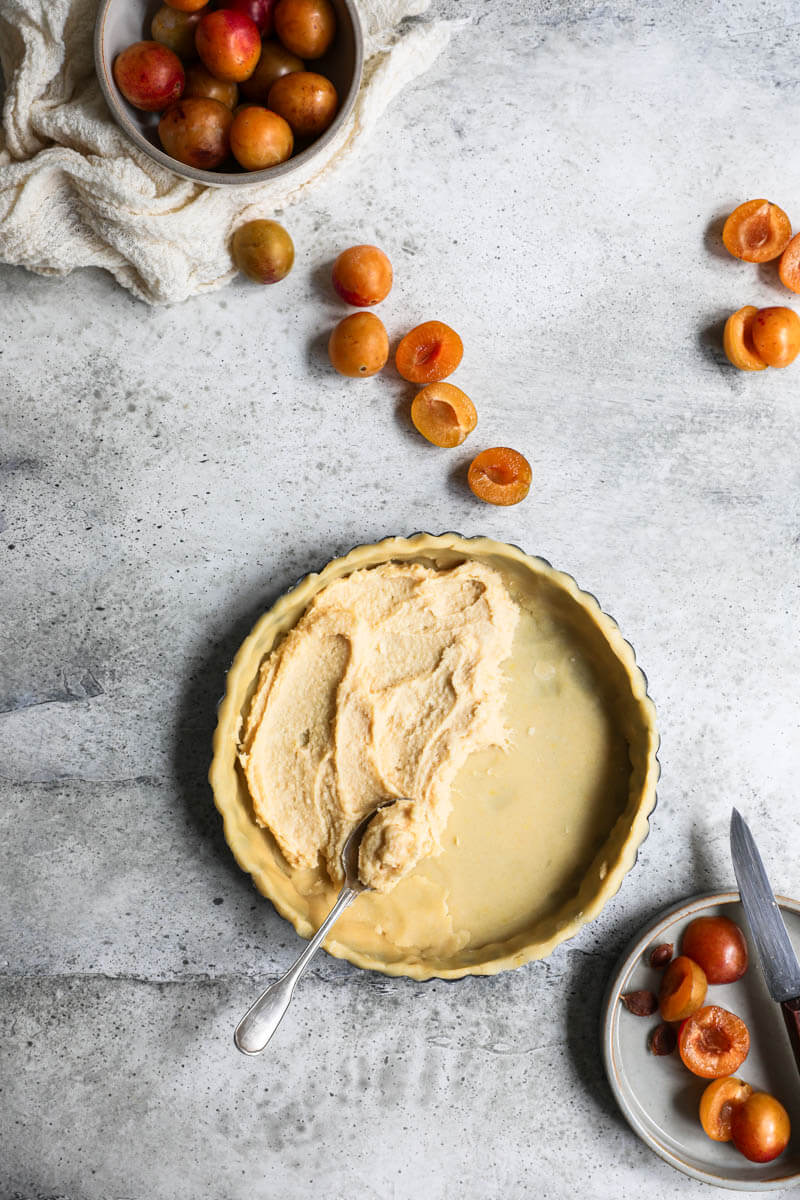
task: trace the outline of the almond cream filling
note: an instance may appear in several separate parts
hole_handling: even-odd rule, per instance
[[[472,753],[509,743],[502,713],[507,683],[501,665],[509,657],[519,614],[499,572],[476,561],[441,570],[416,563],[388,563],[335,580],[316,595],[297,624],[262,664],[238,751],[258,823],[270,830],[291,868],[315,868],[321,861],[331,881],[341,882],[341,849],[357,822],[385,799],[400,797],[407,800],[379,811],[362,842],[359,866],[362,880],[378,892],[388,892],[425,857],[439,853],[452,806],[451,789],[456,775]]]

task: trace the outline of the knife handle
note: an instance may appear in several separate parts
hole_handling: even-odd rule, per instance
[[[800,1071],[800,996],[781,1002],[781,1008],[795,1059]]]

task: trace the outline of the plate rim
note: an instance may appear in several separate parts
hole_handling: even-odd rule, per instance
[[[652,941],[659,930],[668,927],[680,915],[688,916],[714,906],[741,902],[739,890],[733,889],[698,893],[667,906],[629,939],[618,958],[605,990],[602,1003],[601,1034],[602,1059],[607,1080],[617,1106],[630,1127],[645,1144],[673,1168],[698,1181],[728,1190],[744,1192],[765,1192],[782,1190],[800,1183],[800,1170],[773,1180],[739,1180],[705,1171],[685,1161],[651,1135],[639,1120],[627,1101],[627,1090],[621,1085],[614,1059],[614,1033],[618,1022],[620,1009],[617,1000],[624,981],[641,958],[644,948]],[[800,900],[775,893],[778,905],[800,917]]]

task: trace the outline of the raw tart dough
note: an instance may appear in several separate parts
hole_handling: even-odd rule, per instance
[[[362,842],[358,868],[362,881],[379,892],[389,891],[425,857],[440,850],[451,807],[451,784],[470,754],[493,746],[507,748],[508,736],[502,717],[505,683],[500,666],[510,654],[519,613],[499,573],[484,564],[470,561],[442,570],[416,563],[387,563],[335,580],[316,595],[296,626],[263,663],[246,720],[239,755],[258,823],[270,829],[291,868],[316,868],[321,857],[329,878],[342,884],[341,853],[346,839],[361,819],[389,798],[399,802],[376,813]]]
[[[452,810],[440,840],[443,852],[425,857],[387,893],[365,893],[341,918],[326,942],[326,949],[360,966],[420,979],[494,973],[546,955],[595,916],[618,888],[647,832],[658,773],[655,712],[630,646],[593,597],[579,590],[574,580],[512,546],[484,538],[421,534],[360,547],[300,583],[261,618],[236,655],[219,713],[210,778],[228,841],[240,865],[302,936],[310,937],[330,908],[339,889],[322,862],[314,866],[291,865],[270,831],[259,826],[237,752],[264,662],[329,584],[363,569],[408,562],[444,570],[464,564],[481,564],[499,574],[519,613],[510,655],[502,668],[507,681],[502,715],[510,748],[491,745],[472,753],[456,774],[450,790]]]

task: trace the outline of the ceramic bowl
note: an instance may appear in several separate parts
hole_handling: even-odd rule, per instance
[[[571,577],[505,543],[451,534],[419,534],[359,547],[302,580],[265,613],[241,647],[228,674],[225,697],[220,703],[210,778],[227,840],[238,862],[302,937],[310,937],[337,895],[327,876],[311,880],[289,868],[270,833],[257,825],[236,752],[242,719],[248,710],[262,660],[301,617],[317,591],[341,576],[389,562],[416,562],[443,570],[470,559],[499,570],[529,623],[507,667],[509,711],[517,702],[518,725],[511,730],[523,772],[503,780],[503,766],[478,760],[454,803],[441,854],[422,861],[390,894],[364,896],[341,918],[325,948],[361,967],[421,979],[493,974],[545,956],[600,912],[634,864],[655,803],[658,772],[655,711],[632,649],[592,595],[582,591]],[[612,729],[614,752],[595,752],[583,736],[577,741],[561,700],[573,672],[586,670],[586,700],[595,719]],[[540,819],[533,815],[530,793],[532,773],[544,779],[553,755],[566,765],[561,802]],[[570,631],[570,649],[558,669],[546,665],[551,628]],[[412,915],[428,914],[425,949],[408,933]],[[441,898],[457,936],[441,935]],[[574,809],[589,774],[586,807]],[[595,670],[582,655],[586,646]],[[500,891],[508,894],[498,909]]]
[[[665,910],[636,935],[622,956],[607,991],[603,1019],[603,1057],[610,1085],[623,1114],[637,1134],[668,1163],[695,1179],[721,1187],[748,1192],[782,1190],[800,1183],[800,1081],[779,1007],[770,998],[751,943],[749,970],[734,984],[710,986],[705,1003],[719,1005],[740,1015],[751,1034],[750,1053],[735,1075],[757,1089],[774,1093],[789,1111],[794,1133],[786,1152],[768,1164],[749,1163],[731,1144],[714,1142],[704,1134],[698,1118],[699,1100],[708,1082],[689,1073],[677,1054],[657,1058],[648,1049],[648,1033],[659,1023],[659,1017],[641,1018],[629,1013],[619,999],[622,994],[642,988],[658,991],[660,973],[649,966],[649,953],[658,943],[673,942],[677,954],[684,927],[699,915],[725,915],[738,924],[748,937],[747,922],[736,891],[695,896]],[[800,902],[777,897],[794,948],[800,955]]]
[[[157,0],[101,0],[95,30],[94,48],[96,71],[101,88],[114,119],[136,146],[158,163],[186,179],[211,186],[245,186],[292,176],[297,186],[312,176],[327,146],[335,139],[350,115],[360,86],[363,66],[363,37],[355,0],[332,0],[337,16],[337,34],[333,45],[325,56],[309,64],[309,70],[316,70],[332,79],[340,98],[340,108],[330,127],[313,142],[285,162],[261,171],[214,171],[198,169],[181,163],[165,153],[160,147],[157,130],[160,114],[143,112],[130,105],[121,94],[114,80],[112,70],[115,56],[132,43],[150,38],[150,22],[160,6]]]

